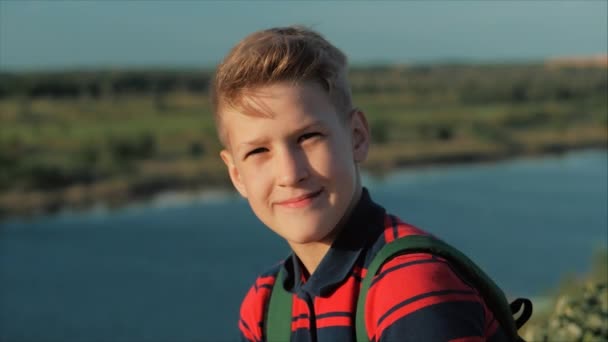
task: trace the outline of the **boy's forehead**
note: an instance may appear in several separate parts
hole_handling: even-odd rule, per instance
[[[261,102],[250,107],[229,109],[222,114],[222,126],[230,131],[233,130],[239,133],[244,133],[264,131],[269,127],[273,127],[277,130],[281,130],[298,129],[305,126],[322,126],[327,124],[336,115],[331,108],[296,106],[289,106],[279,107]]]
[[[253,145],[259,145],[275,139],[280,139],[300,133],[313,128],[320,128],[324,129],[329,126],[324,116],[319,116],[311,114],[279,113],[273,117],[263,117],[247,115],[237,112],[229,112],[224,122],[223,127],[226,136],[229,149],[236,151],[240,149],[249,147]]]
[[[279,133],[287,133],[311,126],[325,126],[337,116],[335,108],[328,98],[324,97],[324,90],[313,86],[281,85],[265,86],[250,91],[246,91],[238,106],[226,108],[222,111],[222,125],[229,141],[239,144],[243,141],[255,139],[260,135]]]

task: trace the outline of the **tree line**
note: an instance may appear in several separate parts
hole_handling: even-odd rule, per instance
[[[552,67],[542,64],[453,65],[380,66],[352,68],[350,72],[351,86],[355,94],[378,94],[403,93],[415,99],[426,100],[432,99],[443,102],[478,103],[505,102],[515,103],[545,100],[568,100],[605,94],[608,89],[608,70],[604,67]],[[183,92],[207,94],[213,73],[209,70],[101,70],[97,71],[77,71],[0,73],[0,99],[15,97],[26,99],[46,98],[59,99],[72,99],[84,97],[99,99],[112,98],[128,95],[142,95],[163,96],[170,93]]]

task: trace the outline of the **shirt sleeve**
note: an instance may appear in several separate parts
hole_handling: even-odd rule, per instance
[[[238,322],[238,326],[240,333],[240,341],[249,341],[253,342],[257,341],[261,341],[261,329],[258,329],[257,317],[256,312],[257,311],[255,307],[259,301],[256,297],[258,297],[256,287],[255,285],[250,288],[241,305],[239,321]]]
[[[263,341],[263,320],[267,302],[270,296],[271,291],[275,278],[274,274],[271,276],[262,276],[257,278],[254,284],[247,293],[241,305],[238,326],[240,333],[240,340],[255,342]]]
[[[497,324],[487,309],[483,300],[477,291],[458,276],[445,259],[422,253],[398,256],[386,263],[374,278],[370,287],[366,302],[366,327],[371,341],[438,341],[471,342],[487,341],[486,336],[494,335]]]

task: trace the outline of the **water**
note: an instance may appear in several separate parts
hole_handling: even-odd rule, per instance
[[[0,341],[218,341],[235,339],[239,303],[255,276],[287,253],[287,246],[257,221],[244,201],[231,193],[175,201],[168,197],[149,205],[134,206],[116,211],[98,209],[83,213],[65,213],[57,216],[0,223]],[[405,220],[432,232],[460,248],[486,270],[509,295],[539,296],[556,285],[564,274],[586,272],[595,249],[607,246],[607,155],[605,151],[591,151],[543,159],[525,159],[495,164],[421,169],[397,172],[382,180],[366,178],[366,183],[374,199]]]

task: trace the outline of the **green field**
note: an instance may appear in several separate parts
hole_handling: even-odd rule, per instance
[[[118,206],[134,199],[144,199],[165,190],[196,190],[229,186],[228,179],[218,156],[219,146],[215,133],[207,91],[210,73],[190,71],[132,71],[90,71],[51,73],[0,74],[0,217],[50,212],[66,207],[85,207],[97,202]],[[391,66],[360,68],[350,72],[355,105],[366,113],[372,129],[373,144],[369,159],[363,166],[371,172],[381,173],[405,166],[497,160],[521,155],[558,153],[574,148],[607,147],[608,115],[608,70],[605,66],[553,67],[542,64],[514,64],[510,65],[467,65]]]

